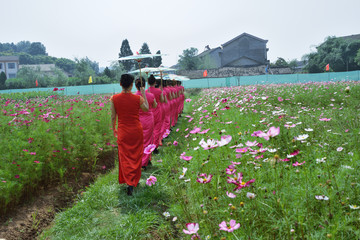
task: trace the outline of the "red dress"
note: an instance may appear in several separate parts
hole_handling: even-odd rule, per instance
[[[112,96],[112,99],[118,119],[118,136],[117,141],[118,145],[119,167],[119,183],[121,184],[125,183],[131,186],[137,186],[141,176],[141,168],[143,152],[143,130],[139,118],[139,114],[140,106],[144,100],[142,97],[129,93],[120,93]]]

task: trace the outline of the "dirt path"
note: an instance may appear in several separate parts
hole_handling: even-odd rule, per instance
[[[0,239],[13,240],[19,240],[36,239],[39,234],[46,228],[51,225],[56,213],[71,206],[74,202],[75,197],[83,191],[83,189],[95,180],[97,176],[105,173],[114,166],[116,155],[116,150],[107,153],[100,157],[97,163],[96,172],[94,173],[82,173],[80,179],[69,179],[66,184],[61,184],[59,183],[44,187],[45,188],[39,190],[38,194],[28,201],[22,204],[5,216],[0,216]],[[105,164],[106,170],[102,169]]]

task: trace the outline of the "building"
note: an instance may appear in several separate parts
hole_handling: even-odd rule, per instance
[[[50,76],[54,75],[55,64],[34,64],[30,65],[20,65],[19,69],[24,68],[29,68],[36,71],[37,70],[38,70],[42,73]]]
[[[0,72],[5,72],[7,79],[16,78],[19,67],[19,57],[17,56],[0,56]]]
[[[244,33],[223,44],[219,47],[211,49],[208,45],[205,51],[198,55],[203,61],[208,62],[211,64],[213,68],[232,67],[246,67],[255,66],[266,65],[270,62],[267,59],[267,54],[268,48],[266,48],[266,44],[268,41],[254,36],[247,33]]]

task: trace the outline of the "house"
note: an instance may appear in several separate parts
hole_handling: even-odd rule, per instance
[[[266,48],[266,44],[268,41],[254,36],[247,33],[244,33],[223,44],[219,47],[211,49],[209,46],[206,46],[206,50],[197,56],[204,61],[210,62],[213,68],[232,67],[246,67],[255,66],[266,65],[270,62],[267,59],[267,54],[268,48]]]
[[[39,70],[42,74],[50,76],[54,76],[55,75],[54,70],[59,68],[56,67],[55,64],[33,64],[29,65],[21,65],[20,64],[19,69],[25,68],[29,68],[36,71]],[[65,75],[69,76],[69,74],[64,71],[60,69]]]
[[[0,56],[0,72],[5,72],[7,79],[16,78],[19,67],[19,57],[17,56]]]

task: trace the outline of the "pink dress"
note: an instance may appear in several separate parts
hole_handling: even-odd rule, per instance
[[[153,103],[155,98],[153,94],[151,93],[145,93],[149,106],[149,111],[145,112],[140,109],[139,112],[139,117],[143,130],[143,145],[145,149],[148,145],[153,144],[154,140],[153,136],[154,124],[154,118],[152,110]],[[149,161],[151,158],[151,154],[143,154],[142,159],[142,166],[147,166]],[[141,93],[142,92],[138,91],[134,94],[141,96]]]
[[[164,90],[163,90],[167,99],[167,103],[166,103],[164,108],[165,110],[165,115],[164,120],[163,131],[165,134],[165,131],[170,129],[170,125],[171,111],[170,112],[171,104],[169,96],[170,92],[170,91],[167,86],[166,88],[165,86]]]
[[[153,87],[151,87],[146,91],[154,95],[155,98],[157,103],[157,108],[152,108],[154,119],[154,133],[153,131],[154,139],[153,144],[155,144],[157,148],[162,138],[160,138],[162,135],[163,115],[162,109],[162,104],[160,100],[162,91],[161,90],[161,89]]]

